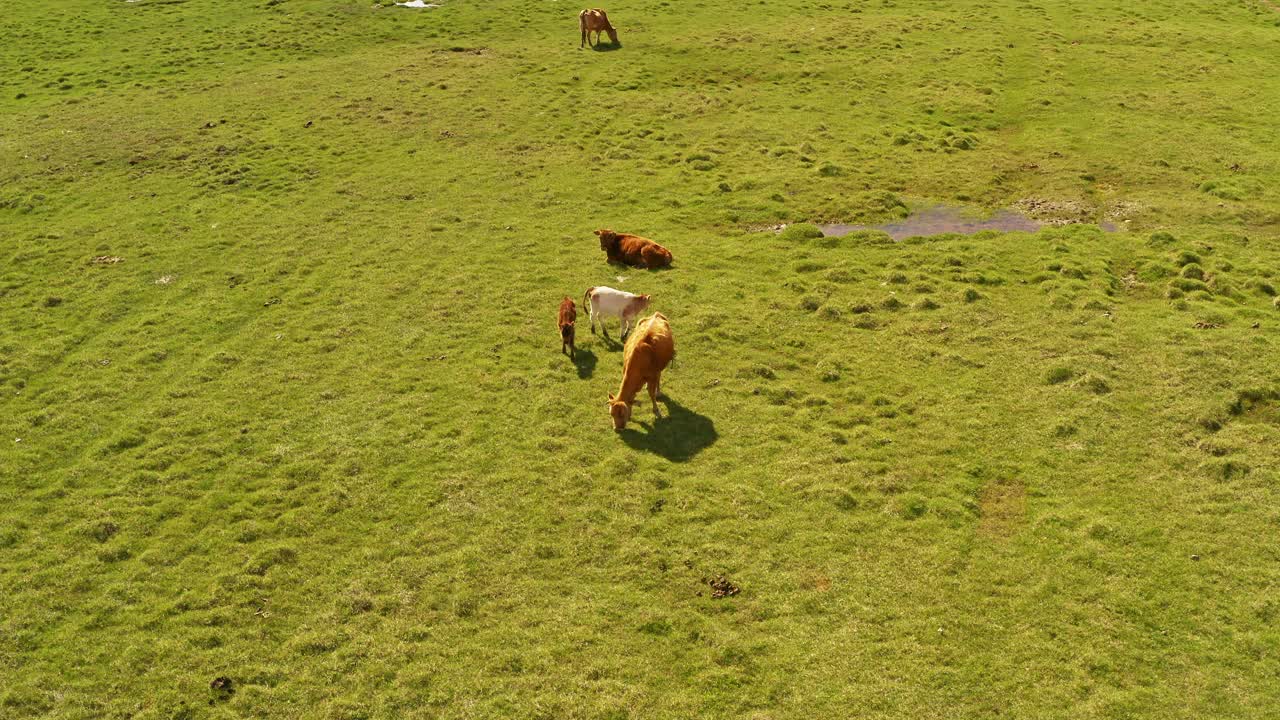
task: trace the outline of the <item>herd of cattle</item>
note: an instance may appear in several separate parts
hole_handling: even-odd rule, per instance
[[[650,296],[630,293],[607,287],[590,287],[583,296],[583,312],[588,313],[593,335],[598,319],[603,333],[608,336],[605,320],[609,317],[619,317],[623,343],[623,377],[618,394],[609,394],[608,405],[614,428],[620,432],[631,418],[631,408],[639,391],[647,385],[655,417],[661,416],[657,403],[661,374],[674,356],[674,341],[668,319],[659,312],[637,321],[637,317],[649,307]],[[595,231],[609,263],[618,263],[640,268],[655,268],[669,266],[673,257],[667,249],[649,239],[604,229]],[[562,343],[562,350],[576,360],[575,335],[577,312],[573,298],[564,297],[560,304],[557,321]]]
[[[609,394],[608,405],[614,428],[618,432],[629,422],[636,396],[643,387],[647,386],[655,417],[661,416],[657,403],[661,374],[674,356],[674,341],[669,322],[660,312],[637,321],[637,317],[649,307],[650,296],[633,294],[607,287],[591,287],[584,293],[583,311],[588,313],[593,335],[598,318],[603,334],[608,335],[605,318],[619,317],[623,342],[623,378],[618,392]],[[637,236],[604,229],[595,231],[609,262],[647,269],[670,266],[672,254],[656,242]],[[601,32],[607,33],[615,46],[619,43],[616,29],[611,24],[604,9],[583,9],[579,15],[581,45],[598,46]],[[577,312],[573,298],[564,297],[559,307],[558,320],[563,352],[567,351],[572,360],[576,358],[574,343]],[[590,32],[596,32],[596,43],[591,43]]]

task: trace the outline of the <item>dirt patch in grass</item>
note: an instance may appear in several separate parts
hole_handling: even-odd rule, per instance
[[[1084,201],[1070,200],[1053,200],[1042,198],[1027,197],[1014,202],[1014,208],[1020,212],[1046,226],[1057,226],[1094,223],[1098,210]],[[1104,214],[1107,219],[1124,219],[1139,209],[1135,203],[1117,202]],[[1105,230],[1113,232],[1117,228],[1110,222],[1104,221],[1098,224]]]
[[[982,489],[979,499],[979,524],[978,528],[980,535],[990,538],[1006,538],[1014,534],[1021,525],[1026,513],[1026,486],[1020,481],[1015,479],[991,481]]]
[[[1110,204],[1105,210],[1103,214],[1107,220],[1124,222],[1131,219],[1145,210],[1145,208],[1142,204],[1135,201],[1123,200],[1119,200]]]
[[[745,226],[745,231],[753,233],[763,232],[782,233],[787,227],[787,223],[778,223],[776,224],[754,224]]]
[[[1014,203],[1014,207],[1031,217],[1038,219],[1047,225],[1055,226],[1076,223],[1087,222],[1092,214],[1092,208],[1077,200],[1056,201],[1040,198],[1023,198]]]

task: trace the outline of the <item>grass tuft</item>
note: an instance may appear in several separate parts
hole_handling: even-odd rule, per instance
[[[1046,376],[1046,383],[1050,385],[1060,384],[1068,381],[1074,377],[1075,373],[1071,368],[1060,366],[1049,370]]]

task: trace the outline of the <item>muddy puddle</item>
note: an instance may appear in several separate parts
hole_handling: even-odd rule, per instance
[[[1002,232],[1034,232],[1051,223],[1043,223],[1018,212],[1010,210],[1001,210],[989,215],[980,215],[971,209],[944,205],[934,205],[917,209],[904,219],[879,225],[826,224],[818,226],[826,236],[840,236],[860,230],[873,230],[885,232],[895,240],[918,236],[930,236],[948,233],[971,234],[987,230]],[[1102,229],[1109,231],[1117,229],[1110,223],[1102,223]]]

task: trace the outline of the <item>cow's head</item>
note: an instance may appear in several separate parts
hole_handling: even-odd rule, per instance
[[[631,405],[617,398],[610,392],[607,402],[615,431],[620,431],[624,429],[629,421],[631,416]]]
[[[609,251],[617,246],[619,242],[619,237],[614,231],[607,229],[600,229],[593,232],[600,238],[600,246],[602,250]]]
[[[644,295],[639,295],[636,301],[639,311],[643,311],[648,309],[650,305],[650,294],[642,294]]]
[[[616,29],[611,26],[604,29],[610,38],[611,42],[615,45],[619,45],[618,37]]]

